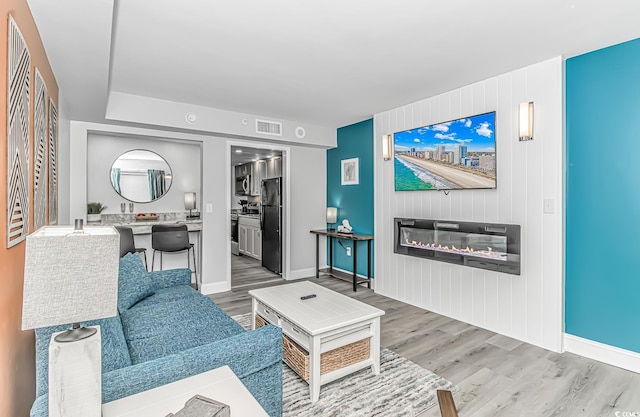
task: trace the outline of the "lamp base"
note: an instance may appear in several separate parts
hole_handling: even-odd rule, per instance
[[[79,340],[74,343],[62,343],[55,340],[55,332],[49,344],[49,417],[67,417],[71,416],[94,417],[100,417],[102,400],[101,389],[101,333],[98,325],[96,326],[97,332],[91,337]]]
[[[69,342],[73,342],[87,338],[93,335],[97,332],[96,328],[89,327],[89,328],[80,326],[79,323],[74,323],[72,328],[62,332],[55,336],[55,341],[63,343]]]

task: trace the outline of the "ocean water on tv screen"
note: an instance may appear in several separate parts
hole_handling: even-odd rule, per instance
[[[399,191],[408,190],[430,190],[435,188],[431,183],[423,181],[417,174],[417,172],[401,162],[398,158],[394,158],[395,170],[395,190]]]

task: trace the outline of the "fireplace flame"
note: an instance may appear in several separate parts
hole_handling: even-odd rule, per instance
[[[441,244],[431,243],[426,243],[418,242],[414,240],[410,242],[408,239],[405,239],[405,246],[408,246],[417,248],[464,255],[469,255],[486,258],[502,260],[506,261],[507,254],[505,253],[494,251],[492,247],[489,247],[485,250],[475,250],[467,246],[465,249],[453,247],[449,248],[447,245],[443,246]]]

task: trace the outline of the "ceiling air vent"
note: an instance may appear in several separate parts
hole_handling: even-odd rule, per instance
[[[259,133],[278,136],[282,136],[282,123],[270,121],[260,120],[256,120],[256,132]]]

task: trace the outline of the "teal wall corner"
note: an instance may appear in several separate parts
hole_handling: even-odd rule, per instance
[[[374,235],[374,179],[373,118],[337,129],[337,148],[327,150],[327,207],[338,207],[338,222],[336,226],[340,225],[343,219],[348,219],[355,233]],[[353,272],[353,258],[346,256],[346,246],[352,246],[355,242],[348,240],[336,240],[334,246],[334,266],[347,271]],[[359,158],[359,185],[341,185],[341,160]],[[357,274],[367,275],[367,242],[359,242],[358,247],[358,255]],[[373,277],[373,255],[375,243],[372,243],[371,269]],[[342,242],[345,248],[341,247],[338,241]]]
[[[638,255],[640,228],[640,166],[636,157],[640,154],[640,51],[640,39],[638,39],[566,60],[566,236],[565,331],[570,334],[624,349],[640,353],[640,338],[637,332],[640,315],[638,299],[640,292],[640,279],[636,263]]]

